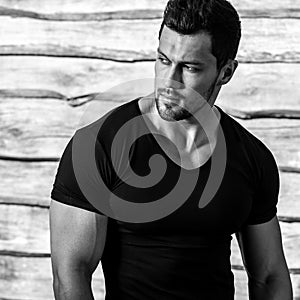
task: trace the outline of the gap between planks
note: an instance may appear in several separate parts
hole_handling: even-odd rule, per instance
[[[119,50],[106,48],[82,49],[82,47],[72,45],[66,46],[55,44],[45,44],[33,45],[4,45],[0,46],[0,56],[36,56],[49,57],[74,58],[95,59],[126,63],[146,62],[155,61],[156,53],[157,52],[148,50],[143,52],[131,50]],[[286,51],[279,54],[275,54],[264,51],[261,52],[257,51],[250,51],[246,53],[238,53],[237,58],[240,63],[245,63],[249,64],[258,63],[300,63],[300,51]]]
[[[159,9],[146,9],[124,10],[90,13],[56,13],[48,14],[25,10],[9,8],[0,6],[0,16],[8,16],[16,18],[29,18],[50,21],[73,21],[77,22],[88,21],[97,21],[120,20],[139,20],[162,19],[163,14],[163,10]],[[241,18],[250,18],[255,19],[262,18],[285,19],[287,18],[300,19],[300,9],[270,9],[266,10],[256,9],[240,9],[238,11]]]
[[[66,101],[71,107],[76,107],[84,105],[96,99],[101,101],[105,101],[105,98],[109,99],[110,98],[108,94],[103,94],[105,95],[102,100],[102,93],[93,93],[84,95],[80,95],[75,97],[68,97],[60,93],[53,91],[49,90],[27,89],[0,89],[0,98],[41,99],[49,99]],[[257,119],[261,118],[294,119],[300,119],[300,110],[282,109],[272,109],[253,111],[244,111],[235,109],[228,107],[223,107],[226,113],[236,118],[246,120]],[[124,101],[111,101],[116,102],[125,103]]]

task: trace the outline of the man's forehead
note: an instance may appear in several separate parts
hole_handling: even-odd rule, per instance
[[[159,43],[159,49],[167,55],[174,55],[178,56],[178,58],[186,60],[190,59],[194,60],[197,59],[202,60],[200,59],[206,60],[212,56],[211,49],[211,38],[209,34],[205,32],[201,32],[191,35],[183,35],[178,33],[173,30],[169,29],[168,27],[164,26]]]

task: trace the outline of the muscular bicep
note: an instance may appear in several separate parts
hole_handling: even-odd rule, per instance
[[[68,272],[75,269],[84,269],[92,274],[98,264],[102,254],[106,239],[107,221],[107,217],[96,213],[68,205],[52,200],[50,206],[50,231],[51,253],[52,264],[54,273],[59,271],[64,272]]]
[[[277,217],[276,216],[269,221],[261,224],[247,226],[241,231],[237,233],[237,237],[246,270],[250,279],[263,282],[269,276],[279,274],[282,272],[286,272],[287,268],[282,245],[281,233]]]

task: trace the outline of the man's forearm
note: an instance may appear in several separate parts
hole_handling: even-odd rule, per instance
[[[283,299],[288,300],[293,300],[291,281],[289,275],[278,277],[269,277],[264,283],[255,281],[249,281],[249,300],[281,300]]]
[[[84,275],[84,273],[76,273],[74,274],[70,274],[60,277],[54,277],[53,286],[55,298],[57,300],[83,300],[81,299],[90,300],[94,300],[91,287],[91,278]]]

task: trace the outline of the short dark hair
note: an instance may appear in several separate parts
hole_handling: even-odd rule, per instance
[[[163,19],[159,33],[159,40],[164,26],[164,25],[180,34],[186,35],[199,33],[200,32],[205,32],[210,35],[212,44],[212,54],[217,58],[217,67],[218,69],[222,67],[227,63],[228,59],[235,59],[238,49],[239,43],[241,36],[241,25],[238,13],[232,5],[227,0],[169,0],[165,9]]]

